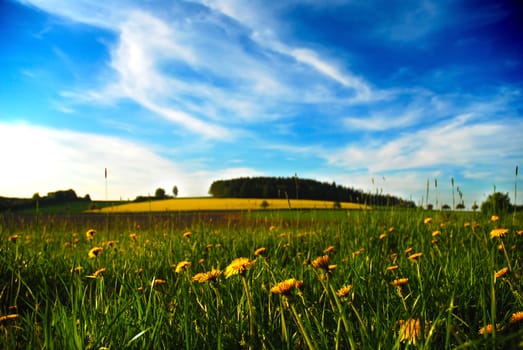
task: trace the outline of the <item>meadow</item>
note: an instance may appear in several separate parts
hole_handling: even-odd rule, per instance
[[[195,213],[185,216],[179,213],[145,214],[52,215],[38,217],[7,215],[0,216],[0,348],[91,349],[285,349],[522,348],[523,330],[522,267],[523,229],[521,219],[511,214],[487,217],[479,213],[390,208],[381,210],[262,210],[210,215]]]

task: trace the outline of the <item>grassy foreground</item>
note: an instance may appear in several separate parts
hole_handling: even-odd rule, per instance
[[[201,222],[188,227],[175,227],[165,215],[144,229],[128,217],[105,215],[106,224],[95,227],[76,226],[75,222],[58,218],[14,227],[8,217],[0,217],[0,348],[93,349],[228,349],[241,348],[264,349],[313,349],[486,348],[521,348],[523,336],[522,258],[523,228],[513,224],[512,217],[488,218],[470,213],[447,213],[406,210],[402,211],[348,211],[335,221],[312,219],[290,224],[273,214],[241,229]]]
[[[331,201],[305,200],[267,199],[229,198],[223,198],[204,197],[200,198],[184,198],[148,201],[146,202],[130,203],[107,207],[91,211],[91,212],[114,213],[143,212],[191,211],[208,211],[217,210],[221,211],[234,210],[258,210],[263,209],[265,204],[267,209],[332,209],[335,203]],[[344,202],[339,202],[339,207],[345,209],[364,209],[366,205]]]

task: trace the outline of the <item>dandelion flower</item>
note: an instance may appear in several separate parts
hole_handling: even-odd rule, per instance
[[[82,271],[83,269],[83,267],[81,266],[77,266],[71,269],[72,274],[74,272],[78,273]]]
[[[401,279],[397,279],[389,283],[394,286],[399,286],[407,284],[409,281],[409,279],[407,278],[399,278]]]
[[[329,256],[327,255],[323,255],[325,256],[318,257],[311,262],[311,265],[315,268],[321,269],[327,271],[331,270],[330,269],[329,260]]]
[[[152,279],[154,280],[150,282],[151,287],[152,286],[159,285],[163,285],[167,283],[167,281],[163,279]]]
[[[89,258],[95,258],[101,253],[103,249],[100,247],[93,247],[88,253]]]
[[[269,228],[269,231],[272,232],[276,230],[276,226],[271,225]]]
[[[8,236],[7,240],[11,242],[16,243],[17,241],[21,236],[16,234],[14,235],[12,235]]]
[[[379,239],[381,240],[387,237],[387,234],[386,233],[382,233],[381,235],[380,233]]]
[[[520,312],[513,313],[510,318],[509,321],[510,324],[512,324],[520,322],[522,319],[523,321],[523,311],[518,311]]]
[[[253,265],[255,264],[255,262],[250,260],[250,259],[244,257],[240,257],[233,260],[226,268],[224,274],[226,278],[228,278],[232,276],[237,274],[241,275],[249,268]]]
[[[421,331],[420,329],[421,323],[420,319],[410,319],[405,321],[401,319],[398,323],[400,324],[399,337],[400,335],[400,342],[406,342],[409,344],[417,345],[417,341],[421,339]]]
[[[90,230],[86,231],[86,239],[89,240],[89,241],[94,239],[94,234],[95,236],[96,230],[94,229],[88,229]]]
[[[255,256],[263,255],[266,251],[266,248],[265,247],[261,247],[257,249],[256,249],[254,253]]]
[[[388,230],[389,233],[393,233],[395,230],[395,228],[394,227],[390,227]]]
[[[215,282],[221,274],[221,271],[217,269],[212,269],[211,271],[202,273],[198,273],[192,277],[192,281],[201,283],[210,282]]]
[[[86,277],[92,278],[96,278],[100,275],[106,272],[106,269],[105,268],[101,268],[97,270],[91,275],[90,275]]]
[[[392,266],[388,266],[386,269],[390,271],[398,269],[400,267],[397,265],[390,265]]]
[[[361,254],[366,250],[363,248],[361,248],[351,254],[354,256],[356,256]]]
[[[482,335],[487,334],[492,334],[494,328],[492,324],[488,324],[485,326],[480,328],[478,332],[478,333]],[[498,323],[496,326],[496,331],[500,331],[501,329],[500,325]]]
[[[505,235],[509,232],[509,230],[504,228],[499,228],[501,229],[495,229],[491,231],[490,236],[491,238],[500,237],[504,236]]]
[[[18,318],[19,315],[17,314],[10,314],[6,315],[0,316],[0,323],[4,322],[5,321]]]
[[[133,233],[129,234],[129,236],[131,240],[136,241],[138,239],[138,235],[136,233]]]
[[[522,234],[523,236],[523,230],[518,230],[517,229],[516,234],[521,236]]]
[[[506,267],[501,269],[495,273],[495,278],[500,278],[506,275],[509,269],[507,268],[509,267]]]
[[[418,260],[423,254],[424,253],[416,253],[409,255],[408,258],[409,259],[412,261]]]
[[[323,250],[324,255],[325,254],[330,253],[332,253],[330,252],[335,253],[335,247],[331,245],[331,246],[328,247]]]
[[[435,231],[433,231],[432,234],[433,237],[439,236],[441,233],[441,231],[437,230]]]
[[[491,221],[495,222],[498,221],[499,221],[500,218],[498,217],[500,216],[494,215],[491,216]]]
[[[424,219],[424,224],[428,224],[432,222],[432,218],[430,217],[428,217]]]
[[[336,293],[337,296],[340,297],[344,297],[348,296],[350,292],[352,289],[352,285],[349,284],[339,289]]]
[[[182,236],[186,238],[190,237],[192,234],[192,232],[191,231],[188,231],[184,232]]]
[[[187,261],[182,261],[177,264],[173,264],[172,267],[173,268],[175,269],[175,273],[179,273],[188,268],[191,264],[191,262]]]
[[[465,222],[464,224],[464,228],[469,228],[471,226],[470,222]]]
[[[294,289],[299,289],[303,286],[303,281],[297,280],[295,278],[291,278],[281,282],[272,287],[270,291],[275,294],[283,295],[287,295]]]

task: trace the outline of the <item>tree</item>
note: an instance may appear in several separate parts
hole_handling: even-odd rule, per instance
[[[463,202],[456,204],[456,207],[455,208],[459,210],[465,209],[465,206]]]
[[[429,203],[428,205],[427,203],[427,210],[433,210],[434,208],[433,204]]]
[[[451,209],[450,205],[446,204],[445,204],[441,206],[442,210],[449,210]]]
[[[173,196],[176,198],[178,195],[178,187],[175,185],[172,190]]]
[[[486,201],[481,204],[481,212],[484,214],[489,215],[505,213],[509,211],[511,207],[510,199],[509,199],[508,193],[495,192],[488,196]]]
[[[164,198],[166,197],[166,193],[164,189],[162,188],[158,188],[155,192],[155,198]]]
[[[474,212],[479,208],[479,207],[476,202],[474,202],[471,208]]]

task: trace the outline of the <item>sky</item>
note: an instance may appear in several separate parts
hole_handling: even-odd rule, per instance
[[[484,201],[494,190],[508,193],[513,204],[518,180],[515,168],[523,166],[523,30],[521,5],[516,1],[402,1],[304,0],[268,1],[208,0],[178,1],[0,0],[0,196],[24,197],[72,188],[80,197],[89,194],[93,200],[130,199],[164,188],[168,194],[177,186],[179,197],[206,196],[213,180],[250,176],[278,176],[314,179],[374,193],[392,194],[421,204],[428,203],[452,204],[453,181],[456,204],[460,188],[466,208]],[[518,186],[516,202],[523,201],[523,183]]]

